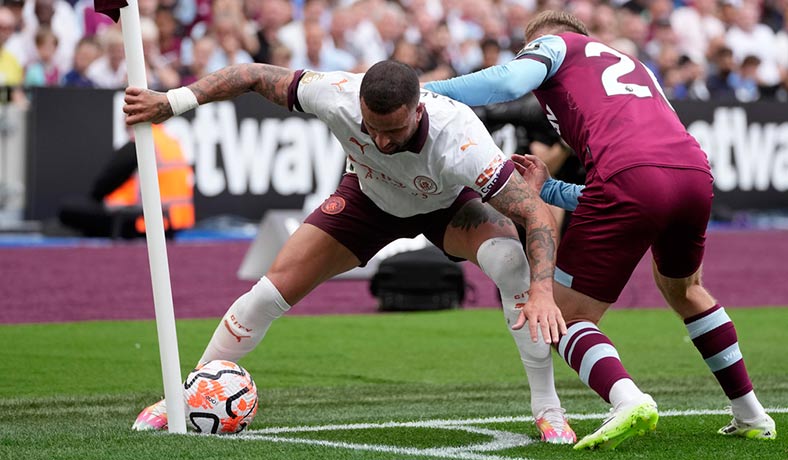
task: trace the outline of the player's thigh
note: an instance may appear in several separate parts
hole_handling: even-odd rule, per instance
[[[662,169],[664,187],[673,190],[672,207],[664,212],[663,225],[651,248],[657,270],[665,283],[672,283],[670,279],[688,279],[692,284],[699,279],[699,274],[694,278],[701,265],[705,249],[706,231],[711,211],[713,192],[712,178],[707,172],[692,170]],[[681,284],[681,280],[672,284]]]
[[[286,242],[278,254],[266,275],[277,288],[286,301],[291,305],[295,304],[322,282],[351,269],[359,265],[360,261],[349,249],[323,230],[313,225],[306,223],[298,228]]]
[[[575,290],[567,287],[555,281],[553,288],[555,301],[559,308],[566,323],[578,321],[590,321],[597,324],[611,304],[607,302],[601,301]]]
[[[558,248],[555,279],[559,283],[600,302],[609,304],[616,301],[638,263],[645,254],[658,232],[651,209],[643,204],[640,195],[654,193],[653,189],[643,192],[638,181],[643,179],[634,171],[643,168],[633,168],[618,174],[608,181],[602,181],[592,176],[580,199]],[[634,176],[624,181],[630,175]]]
[[[484,203],[479,199],[472,199],[464,204],[454,215],[446,226],[443,238],[443,248],[445,252],[453,256],[477,263],[476,254],[479,247],[486,240],[498,237],[518,238],[517,230],[512,221],[489,205]]]

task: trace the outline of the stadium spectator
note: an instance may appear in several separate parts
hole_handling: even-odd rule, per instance
[[[104,29],[98,37],[99,42],[102,47],[102,55],[90,64],[86,72],[87,77],[94,83],[96,88],[104,88],[117,89],[125,86],[127,82],[127,78],[124,45],[122,33],[118,25]]]
[[[730,75],[729,82],[733,89],[736,95],[736,99],[741,102],[751,102],[759,100],[761,97],[758,75],[758,69],[760,68],[761,62],[757,56],[750,55],[745,57],[739,67],[739,71]]]
[[[253,54],[254,62],[263,63],[271,63],[272,48],[280,44],[284,46],[278,37],[279,30],[292,19],[292,7],[289,1],[285,0],[269,0],[262,3],[260,14],[257,20],[257,29],[256,36],[258,43],[258,51]]]
[[[208,74],[208,65],[211,57],[215,51],[217,45],[215,39],[210,35],[206,35],[193,41],[191,64],[182,67],[179,71],[181,87],[194,82]]]
[[[759,16],[758,5],[745,0],[738,9],[734,25],[727,31],[725,39],[726,44],[733,52],[734,57],[741,65],[746,57],[750,55],[759,58],[760,64],[757,70],[758,85],[762,87],[773,87],[779,84],[781,76],[776,53],[774,32],[767,26],[758,22]]]
[[[159,48],[159,32],[154,19],[150,17],[140,17],[140,27],[147,80],[149,88],[153,89],[162,90],[177,87],[180,81],[180,77],[175,67],[171,64],[169,60],[162,55]]]
[[[725,26],[718,16],[718,5],[717,0],[692,0],[685,6],[680,7],[673,11],[670,18],[670,22],[672,29],[677,36],[679,49],[682,54],[689,56],[696,62],[701,63],[706,62],[708,50],[713,39],[725,36]]]
[[[242,33],[238,28],[238,24],[234,15],[221,13],[223,14],[214,15],[211,29],[211,33],[217,42],[217,46],[208,64],[208,72],[212,72],[228,66],[236,64],[250,63],[254,62],[251,56],[243,47]]]
[[[713,70],[707,81],[707,86],[712,100],[729,103],[737,100],[736,90],[730,81],[738,70],[731,49],[723,46],[717,49],[711,57],[711,66]]]
[[[731,402],[733,420],[718,433],[760,439],[775,439],[775,424],[756,397],[739,348],[734,326],[724,309],[701,284],[701,266],[712,197],[712,177],[706,153],[687,132],[643,64],[589,37],[585,26],[568,13],[551,11],[536,16],[525,29],[528,44],[515,61],[451,80],[428,83],[427,88],[474,106],[515,99],[533,91],[558,131],[583,161],[589,175],[571,222],[558,248],[554,295],[570,327],[558,344],[558,352],[577,373],[582,381],[613,406],[611,414],[599,428],[575,444],[575,448],[613,448],[630,437],[655,429],[658,418],[656,402],[636,386],[623,366],[611,341],[596,325],[619,295],[642,256],[651,249],[654,280],[669,305],[684,321],[690,337]],[[530,157],[520,158],[522,174],[535,183],[548,176],[545,165]],[[603,78],[605,71],[623,63],[629,70],[622,81]]]
[[[11,10],[4,6],[0,6],[0,86],[16,86],[22,83],[24,74],[24,70],[22,66],[15,55],[8,51],[5,45],[15,30],[16,26],[16,20]]]
[[[52,30],[58,40],[58,45],[54,61],[60,72],[64,73],[71,68],[76,44],[81,37],[82,31],[73,8],[66,0],[34,0],[32,7],[23,9],[24,26],[21,33],[24,40],[24,50],[23,65],[32,62],[36,57],[36,47],[35,40],[37,32],[41,27],[47,27]]]
[[[178,68],[181,64],[181,55],[183,36],[181,30],[181,26],[177,21],[173,8],[160,6],[156,12],[155,17],[155,23],[158,30],[158,47],[161,55],[165,62],[175,68]]]
[[[326,33],[318,21],[311,20],[304,22],[303,27],[306,46],[303,54],[294,53],[292,57],[290,67],[297,68],[307,68],[322,72],[328,71],[347,70],[356,70],[356,59],[349,53],[337,48],[326,45]]]
[[[256,347],[272,323],[323,281],[367,262],[377,251],[398,237],[424,235],[453,258],[470,260],[479,265],[498,285],[504,300],[504,311],[508,322],[518,318],[518,302],[530,326],[513,334],[527,372],[531,390],[532,411],[545,442],[572,443],[574,435],[566,421],[554,385],[549,344],[565,329],[552,296],[552,261],[556,240],[555,224],[543,202],[499,150],[482,123],[469,108],[425,91],[420,94],[417,76],[411,67],[392,61],[383,61],[372,66],[366,74],[305,72],[258,64],[228,67],[193,84],[164,94],[128,87],[124,109],[127,125],[147,121],[161,122],[205,102],[228,99],[252,90],[283,107],[317,115],[335,134],[346,151],[350,168],[335,193],[310,215],[285,244],[266,275],[230,306],[199,362],[222,359],[237,361]],[[161,429],[166,421],[163,400],[142,411],[134,425],[134,429]],[[512,222],[505,215],[524,225],[528,234],[527,259]]]
[[[67,87],[75,87],[90,88],[94,87],[93,81],[89,79],[86,72],[91,63],[95,61],[101,54],[101,50],[100,46],[94,37],[86,37],[81,39],[76,48],[74,56],[74,63],[72,69],[63,77],[62,84]]]
[[[58,46],[58,41],[57,37],[48,26],[41,26],[37,32],[35,37],[36,51],[36,59],[28,63],[25,68],[25,73],[24,86],[57,86],[60,82],[60,72],[54,61],[55,53]]]

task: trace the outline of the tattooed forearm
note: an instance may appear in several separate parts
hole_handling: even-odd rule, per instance
[[[487,222],[502,228],[513,225],[510,219],[494,209],[483,205],[478,200],[469,202],[458,211],[452,219],[449,225],[454,228],[457,228],[466,231],[477,228]]]
[[[216,101],[227,100],[234,98],[246,92],[254,91],[278,105],[287,106],[287,92],[294,73],[286,68],[263,64],[240,64],[227,67],[206,76],[189,86],[196,96],[200,104]]]
[[[555,221],[545,205],[534,190],[528,186],[519,174],[513,173],[507,185],[489,202],[493,207],[524,227],[526,231],[526,242],[525,249],[530,264],[532,285],[540,281],[552,280],[555,264],[555,256],[557,244],[557,233]]]

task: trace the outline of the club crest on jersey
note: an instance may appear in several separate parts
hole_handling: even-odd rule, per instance
[[[324,74],[312,71],[306,71],[302,76],[298,84],[308,84],[314,81],[322,79],[324,76]]]
[[[414,180],[414,186],[419,190],[424,193],[431,194],[436,194],[438,190],[436,182],[432,179],[428,177],[424,176],[417,176]]]
[[[325,200],[321,207],[322,212],[329,215],[335,215],[341,213],[344,209],[346,205],[344,198],[337,196],[332,196]]]

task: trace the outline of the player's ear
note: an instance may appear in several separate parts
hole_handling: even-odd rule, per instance
[[[416,121],[419,122],[421,121],[424,111],[424,105],[423,103],[419,103],[416,109]]]

